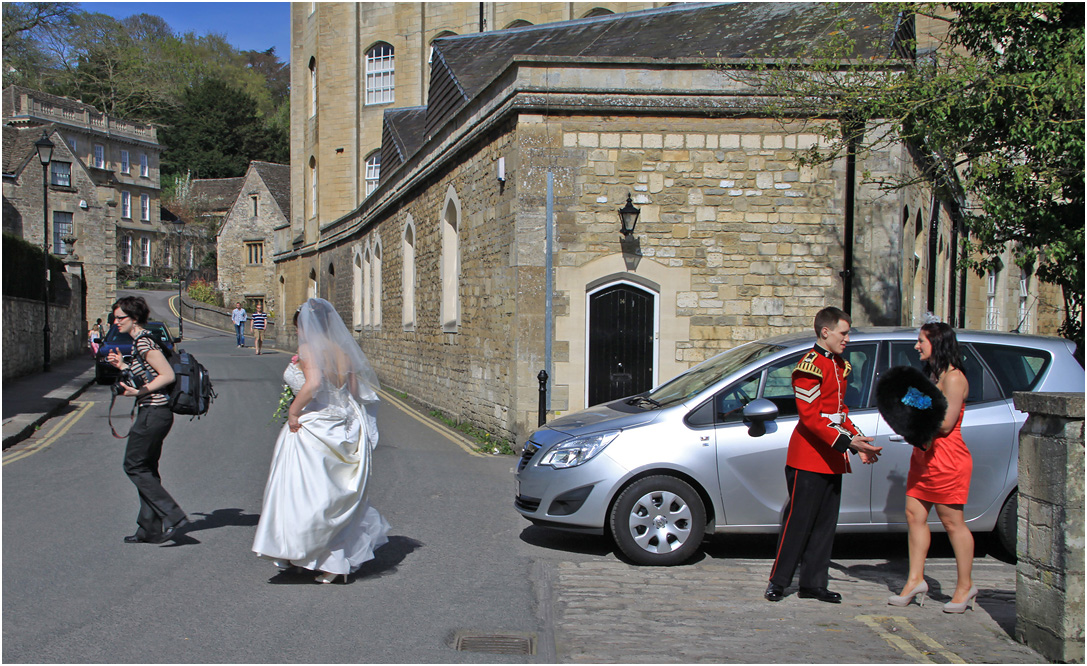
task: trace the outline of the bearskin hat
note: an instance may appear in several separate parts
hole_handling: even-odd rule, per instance
[[[947,402],[939,388],[920,371],[910,366],[897,366],[885,371],[877,382],[876,397],[878,411],[894,432],[904,437],[907,442],[918,447],[923,446],[934,439],[946,414]]]

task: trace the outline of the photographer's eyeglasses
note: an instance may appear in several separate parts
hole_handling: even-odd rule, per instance
[[[114,322],[115,322],[126,319],[130,319],[132,317],[127,315],[117,316],[115,314],[114,318]]]

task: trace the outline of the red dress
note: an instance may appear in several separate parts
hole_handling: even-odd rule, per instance
[[[924,501],[948,505],[963,504],[967,502],[972,471],[972,457],[962,438],[961,428],[964,406],[952,431],[946,436],[936,438],[925,452],[916,447],[912,454],[905,495]]]

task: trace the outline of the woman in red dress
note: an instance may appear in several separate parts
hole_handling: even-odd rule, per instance
[[[917,596],[922,604],[929,587],[924,579],[924,567],[932,536],[926,520],[933,506],[949,537],[956,560],[957,582],[951,601],[944,605],[944,612],[961,613],[971,606],[978,592],[972,581],[973,537],[964,520],[963,508],[968,496],[972,470],[972,457],[962,438],[961,426],[969,385],[963,371],[962,358],[954,331],[948,324],[938,322],[922,325],[915,348],[926,363],[927,373],[947,399],[948,407],[937,437],[925,447],[913,450],[906,488],[906,512],[908,528],[909,573],[901,594],[889,597],[888,604],[898,606],[906,606]]]

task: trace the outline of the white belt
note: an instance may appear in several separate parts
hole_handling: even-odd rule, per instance
[[[845,417],[844,413],[838,412],[840,413],[822,413],[821,416],[829,419],[832,423],[840,425],[844,422]]]

